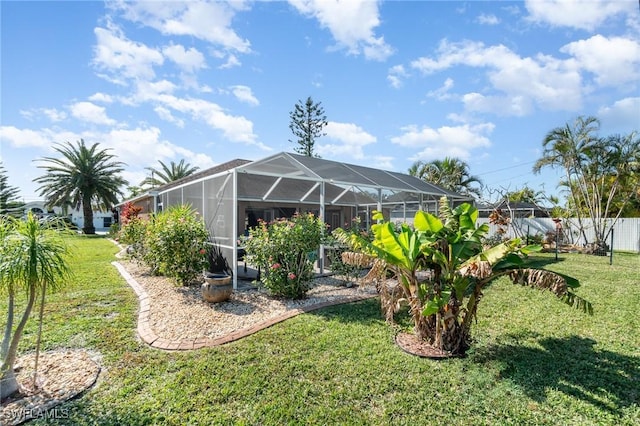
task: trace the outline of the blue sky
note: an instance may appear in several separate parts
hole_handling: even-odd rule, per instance
[[[541,153],[543,135],[580,115],[595,115],[602,120],[602,135],[640,130],[640,14],[637,0],[594,1],[440,2],[294,0],[287,2],[167,2],[1,1],[1,65],[0,158],[8,172],[10,185],[19,187],[26,202],[39,198],[32,179],[42,174],[34,159],[54,155],[53,144],[82,139],[108,149],[127,165],[124,177],[136,186],[148,173],[143,168],[182,159],[203,169],[238,157],[251,160],[294,149],[288,113],[309,96],[323,104],[328,120],[327,135],[317,140],[317,152],[324,158],[404,172],[417,160],[429,161],[447,156],[462,158],[490,189],[515,190],[525,185],[555,193],[559,174],[550,170],[534,176],[530,169]]]

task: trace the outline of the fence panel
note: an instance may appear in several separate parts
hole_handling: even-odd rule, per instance
[[[640,218],[619,218],[613,228],[614,235],[613,244],[613,250],[628,251],[640,253]],[[544,235],[548,232],[555,233],[555,222],[550,218],[516,218],[509,227],[506,235],[511,238],[516,237],[523,237],[528,234],[533,235],[540,234]],[[563,220],[563,237],[565,242],[580,245],[584,245],[584,237],[580,235],[577,218],[572,218]],[[590,219],[582,219],[585,230],[587,242],[593,242],[595,238],[592,223]],[[493,235],[497,232],[498,226],[489,224],[487,218],[479,218],[477,223],[488,223],[490,228],[489,235]],[[608,237],[606,243],[611,243]]]

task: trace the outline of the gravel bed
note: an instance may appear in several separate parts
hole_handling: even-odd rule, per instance
[[[327,302],[336,302],[366,295],[375,296],[376,292],[374,285],[345,287],[345,281],[332,277],[319,277],[314,279],[305,299],[289,300],[271,297],[264,289],[251,289],[234,291],[229,301],[217,303],[208,303],[202,300],[200,286],[196,285],[181,287],[175,285],[171,280],[161,276],[150,275],[148,267],[121,258],[119,262],[147,293],[150,303],[149,326],[157,335],[165,339],[172,340],[206,338],[217,338],[238,330],[248,328],[258,323],[280,316],[286,312]]]

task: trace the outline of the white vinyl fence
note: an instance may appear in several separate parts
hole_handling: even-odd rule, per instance
[[[613,250],[628,251],[640,253],[640,218],[619,218],[613,228]],[[555,233],[555,222],[550,218],[515,218],[509,228],[507,234],[508,237],[521,237],[528,234],[532,236],[538,234],[544,235],[548,232]],[[563,229],[563,240],[568,243],[574,243],[578,245],[584,245],[584,240],[578,231],[578,220],[574,218],[570,219],[563,219],[562,223]],[[591,219],[583,219],[582,221],[585,228],[587,239],[590,244],[595,240]],[[495,234],[497,230],[498,226],[489,224],[490,228],[488,235],[491,236]],[[477,223],[488,223],[488,219],[484,218],[479,218]],[[609,235],[605,243],[610,244],[611,240]]]

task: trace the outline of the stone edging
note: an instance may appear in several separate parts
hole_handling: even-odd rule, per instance
[[[216,346],[232,342],[252,334],[300,314],[335,305],[365,300],[377,296],[377,294],[370,294],[359,296],[355,296],[335,301],[329,301],[291,310],[272,318],[261,321],[253,325],[216,338],[203,338],[172,340],[158,336],[151,328],[149,323],[150,299],[144,289],[118,261],[112,263],[138,296],[139,302],[137,333],[143,341],[152,347],[163,350],[174,351],[190,350]]]

